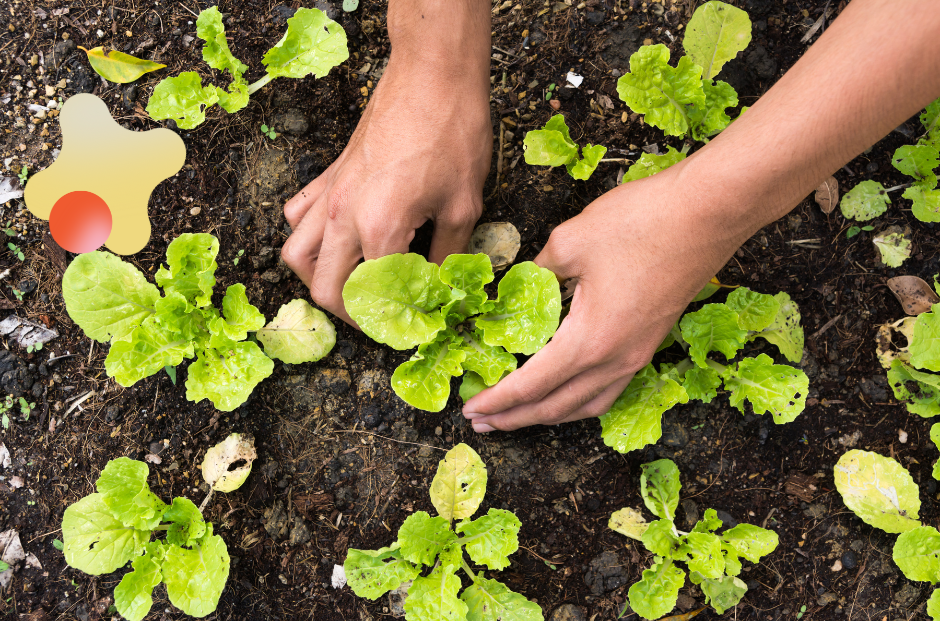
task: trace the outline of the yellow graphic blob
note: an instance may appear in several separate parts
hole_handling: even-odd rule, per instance
[[[106,222],[97,227],[106,234],[92,249],[103,240],[107,248],[120,255],[134,254],[144,248],[149,241],[151,228],[148,212],[148,204],[151,193],[160,182],[178,172],[184,164],[186,153],[183,140],[169,129],[158,129],[142,132],[135,132],[122,128],[112,117],[103,101],[92,94],[78,94],[68,99],[61,110],[60,121],[63,145],[60,155],[51,166],[32,177],[26,187],[24,197],[28,210],[38,218],[49,220],[53,237],[66,249],[73,250],[59,239],[67,237],[73,224],[81,228],[83,221],[98,219],[102,209],[110,212],[110,234]]]

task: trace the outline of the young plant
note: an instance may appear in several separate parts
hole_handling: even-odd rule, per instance
[[[747,586],[738,576],[742,570],[741,557],[755,564],[777,547],[779,537],[772,531],[749,524],[740,524],[719,534],[714,533],[723,525],[714,509],[708,509],[689,534],[678,530],[674,524],[681,486],[679,470],[672,460],[662,459],[642,466],[641,495],[648,510],[660,519],[648,523],[640,512],[628,507],[614,513],[609,522],[610,528],[642,543],[654,555],[653,566],[643,571],[641,580],[630,587],[628,594],[630,605],[639,616],[648,619],[657,619],[670,612],[676,605],[679,590],[685,584],[686,572],[675,563],[686,563],[692,583],[700,587],[710,605],[720,614],[737,605],[747,591]]]
[[[940,222],[940,190],[938,186],[937,168],[940,164],[940,98],[929,104],[919,117],[925,132],[916,144],[898,147],[892,158],[892,165],[903,174],[912,177],[913,181],[888,188],[873,180],[866,180],[859,183],[841,199],[840,208],[845,218],[866,221],[883,214],[890,203],[889,192],[904,189],[903,198],[913,200],[912,213],[918,219],[925,222]]]
[[[932,306],[931,311],[881,326],[876,337],[878,359],[887,372],[888,381],[897,400],[905,404],[908,411],[926,418],[940,415],[940,376],[930,372],[940,372],[940,343],[936,340],[940,330],[940,304]],[[908,342],[903,348],[892,341],[895,334],[901,334]],[[940,290],[940,286],[935,279],[935,288]]]
[[[272,140],[276,139],[278,135],[273,129],[269,128],[266,124],[262,124],[260,128],[262,133],[270,139]]]
[[[267,67],[267,74],[251,85],[242,77],[248,67],[236,58],[229,49],[221,14],[215,6],[202,10],[197,20],[197,36],[204,41],[203,58],[210,67],[228,72],[232,80],[227,89],[211,85],[203,86],[200,76],[195,72],[185,72],[175,77],[165,79],[156,86],[147,106],[147,111],[154,120],[173,119],[181,129],[191,129],[204,122],[206,110],[217,103],[228,113],[233,113],[247,106],[250,96],[277,77],[302,78],[312,73],[317,80],[348,58],[347,39],[343,28],[318,9],[301,8],[287,21],[288,29],[280,41],[263,56],[262,63]]]
[[[510,565],[509,556],[518,549],[519,519],[510,511],[491,508],[486,515],[470,520],[481,504],[486,491],[487,475],[486,468],[476,451],[464,444],[458,444],[447,453],[431,483],[430,499],[438,514],[434,518],[422,510],[410,515],[400,527],[395,544],[376,550],[349,549],[343,566],[349,585],[356,595],[373,600],[409,581],[404,607],[407,621],[497,621],[541,621],[543,617],[540,607],[496,580],[485,578],[482,570],[474,571],[463,557],[464,550],[473,562],[493,570],[502,570]],[[463,570],[472,584],[462,591],[458,570]],[[453,529],[453,520],[460,520]]]
[[[21,262],[25,260],[25,255],[21,249],[18,246],[11,242],[8,242],[7,245],[8,248],[17,258]]]
[[[708,138],[722,131],[731,121],[725,110],[738,104],[737,92],[728,83],[714,80],[726,62],[731,60],[748,45],[751,39],[751,23],[746,12],[723,2],[712,0],[697,8],[686,28],[683,46],[687,55],[680,58],[676,67],[669,66],[670,51],[663,44],[643,46],[630,57],[630,71],[618,80],[617,88],[619,96],[634,112],[645,115],[645,122],[662,130],[668,135],[682,137],[691,136],[694,140],[707,142]]]
[[[770,412],[778,425],[793,421],[804,410],[809,380],[802,370],[788,365],[775,364],[770,356],[762,354],[724,365],[706,356],[716,350],[730,362],[747,342],[762,338],[775,345],[782,355],[792,363],[799,363],[802,357],[804,340],[798,307],[785,292],[772,296],[740,287],[730,293],[725,304],[707,304],[697,311],[685,314],[660,346],[659,351],[677,342],[689,357],[677,363],[662,363],[659,368],[652,362],[637,373],[607,414],[601,416],[602,438],[607,445],[622,453],[642,448],[657,441],[662,436],[661,419],[663,414],[677,404],[697,399],[710,404],[721,384],[729,393],[730,404],[744,413],[747,400],[756,415]]]
[[[495,279],[488,255],[450,254],[439,267],[416,254],[395,254],[362,263],[355,269],[343,289],[344,307],[365,334],[396,349],[403,350],[418,346],[417,354],[394,371],[391,381],[395,394],[416,408],[436,412],[444,409],[450,394],[450,378],[465,373],[459,394],[465,401],[485,387],[494,385],[518,365],[512,353],[533,354],[544,346],[558,327],[561,307],[559,283],[553,273],[528,261],[512,267],[499,282],[497,300],[489,300],[484,287]]]
[[[26,185],[29,173],[28,168],[25,164],[21,170],[18,174],[18,178],[21,186],[25,186]]]
[[[563,115],[559,114],[552,117],[542,129],[527,132],[523,142],[525,160],[527,164],[554,167],[564,165],[572,177],[579,180],[588,180],[607,150],[604,146],[589,144],[583,148],[581,157],[579,157],[579,147],[571,138]]]
[[[41,342],[37,342],[26,347],[26,353],[32,353],[40,351],[43,347],[43,344]]]
[[[205,522],[201,512],[214,491],[233,491],[243,483],[256,456],[252,440],[233,434],[225,442],[209,450],[201,467],[212,491],[200,508],[186,498],[176,497],[169,506],[151,492],[147,482],[149,470],[145,463],[124,457],[109,461],[96,483],[96,491],[66,508],[62,519],[63,549],[67,565],[91,575],[109,574],[132,562],[133,571],[124,575],[114,592],[114,607],[127,621],[141,621],[152,608],[152,590],[161,582],[165,583],[170,602],[188,615],[202,618],[215,610],[229,573],[230,559],[225,542],[213,532],[213,524]],[[232,473],[225,489],[209,476],[221,467],[224,471],[232,462],[220,461],[220,452],[226,453],[226,446],[235,444],[242,449],[236,456],[248,463]],[[166,533],[165,540],[151,541],[152,535]]]
[[[109,253],[97,251],[79,255],[65,271],[62,288],[68,314],[87,336],[102,343],[112,343],[104,365],[108,374],[126,387],[167,367],[176,367],[185,359],[197,358],[189,367],[186,383],[187,399],[197,402],[207,397],[221,411],[231,411],[246,401],[256,385],[273,372],[273,358],[293,364],[316,361],[327,355],[335,343],[335,330],[326,315],[299,298],[281,307],[275,319],[265,326],[265,317],[248,301],[243,284],[229,286],[222,301],[221,312],[211,304],[220,242],[209,234],[183,234],[171,242],[167,249],[168,267],[161,267],[154,276],[164,295],[134,266]],[[264,351],[252,340],[245,340],[254,332]]]
[[[918,518],[920,508],[919,489],[910,474],[895,460],[868,451],[852,450],[841,456],[834,469],[835,484],[847,507],[866,523],[889,533],[900,533],[893,549],[893,560],[909,580],[940,583],[940,564],[936,561],[940,555],[940,533],[934,527],[922,525]],[[933,592],[927,603],[927,612],[934,621],[940,621],[940,588]],[[934,440],[934,429],[930,434]]]
[[[861,227],[855,226],[851,226],[847,231],[846,237],[849,239],[857,235],[862,231],[869,232],[874,230],[874,226],[865,226]]]
[[[236,256],[233,260],[233,265],[237,266],[243,256],[246,250],[242,249],[240,250],[239,250]]]

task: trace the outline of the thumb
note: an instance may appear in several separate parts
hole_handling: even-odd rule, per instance
[[[579,241],[570,220],[553,229],[545,246],[534,260],[536,264],[553,272],[560,282],[582,276],[582,262],[580,253],[583,249],[583,238]]]

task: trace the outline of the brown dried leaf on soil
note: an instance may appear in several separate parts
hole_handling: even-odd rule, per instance
[[[795,496],[808,503],[812,501],[818,488],[814,477],[801,473],[796,473],[789,477],[785,484],[785,490],[787,494]]]
[[[520,234],[513,224],[506,222],[480,224],[472,234],[469,246],[470,254],[485,253],[490,259],[494,270],[502,269],[513,262],[520,248],[521,240]]]
[[[839,203],[839,190],[838,181],[831,176],[821,183],[816,190],[815,195],[815,200],[824,214],[830,214]]]
[[[906,314],[915,316],[930,310],[931,306],[940,302],[940,297],[927,282],[916,276],[906,275],[892,278],[887,281],[887,285],[902,306]]]

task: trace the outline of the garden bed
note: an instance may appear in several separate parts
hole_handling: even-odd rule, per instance
[[[33,354],[8,341],[0,355],[3,391],[37,403],[27,421],[16,411],[0,439],[12,455],[12,465],[0,471],[0,530],[15,529],[43,568],[20,568],[0,601],[0,612],[30,619],[105,619],[120,574],[95,578],[69,568],[55,545],[64,508],[89,492],[107,460],[123,455],[151,461],[151,487],[160,497],[186,496],[198,504],[205,494],[198,466],[206,450],[233,432],[254,434],[259,457],[245,487],[213,501],[205,515],[228,544],[233,568],[214,619],[372,619],[392,614],[386,597],[372,604],[330,584],[334,564],[342,564],[348,549],[387,546],[410,511],[431,509],[426,488],[446,450],[461,441],[477,450],[490,470],[486,506],[509,509],[521,518],[520,549],[500,580],[542,606],[547,619],[561,604],[575,604],[585,619],[615,619],[625,605],[626,591],[648,564],[643,547],[606,528],[610,513],[625,506],[640,507],[639,464],[667,456],[681,467],[684,499],[678,521],[689,526],[711,507],[724,519],[766,526],[780,535],[778,550],[741,576],[750,587],[734,618],[761,620],[808,618],[908,619],[923,613],[927,585],[906,580],[890,560],[894,538],[866,525],[846,509],[834,488],[831,466],[851,446],[897,457],[921,487],[923,522],[937,523],[936,482],[929,476],[937,451],[928,439],[928,422],[895,403],[873,349],[876,326],[904,314],[883,283],[891,276],[913,273],[929,281],[939,270],[933,225],[918,222],[899,199],[879,223],[910,227],[915,247],[912,259],[899,270],[883,267],[867,231],[847,239],[848,222],[837,212],[825,216],[809,197],[788,216],[756,233],[717,277],[765,293],[786,292],[799,304],[807,337],[802,367],[811,380],[806,412],[790,424],[775,426],[769,416],[743,416],[722,396],[708,405],[679,406],[665,416],[663,440],[643,451],[620,455],[603,445],[597,420],[477,436],[462,416],[456,390],[442,413],[420,412],[401,402],[390,389],[389,376],[408,354],[389,349],[338,322],[335,350],[318,363],[278,366],[245,405],[228,414],[185,400],[185,391],[163,372],[124,390],[104,374],[105,349],[86,338],[65,312],[59,283],[70,257],[43,237],[48,225],[31,217],[16,199],[2,206],[2,220],[22,232],[14,242],[25,254],[0,253],[0,309],[49,325],[60,336]],[[260,92],[243,112],[229,116],[216,107],[198,130],[180,131],[188,150],[182,172],[157,188],[151,200],[152,242],[129,260],[150,276],[164,258],[167,243],[184,232],[210,232],[221,239],[217,296],[230,284],[245,283],[248,297],[270,319],[281,305],[308,292],[278,258],[289,230],[281,211],[284,202],[340,155],[389,56],[384,3],[363,2],[353,14],[319,3],[348,30],[351,59],[322,79],[287,80]],[[619,164],[603,163],[589,182],[573,181],[564,170],[528,167],[520,157],[524,132],[542,127],[554,111],[543,95],[549,84],[563,85],[568,70],[585,76],[579,89],[562,88],[557,97],[576,142],[607,145],[609,157],[637,158],[646,145],[680,146],[629,113],[616,96],[616,78],[645,39],[679,49],[678,26],[689,21],[691,3],[591,0],[581,9],[554,2],[524,2],[494,12],[492,117],[498,142],[503,124],[504,171],[498,185],[491,170],[482,221],[511,221],[521,233],[520,261],[534,259],[555,227],[616,184]],[[194,67],[206,76],[193,23],[204,4],[103,4],[33,0],[15,3],[0,16],[0,99],[6,99],[0,146],[6,176],[47,167],[61,142],[55,118],[33,126],[26,105],[47,102],[46,86],[62,97],[91,91],[107,102],[115,119],[134,130],[156,128],[142,108],[163,73],[149,74],[132,87],[103,84],[69,40],[88,48],[104,44],[168,64],[167,76]],[[743,0],[754,24],[754,41],[722,74],[749,106],[806,51],[801,38],[831,2]],[[280,36],[291,7],[247,1],[222,3],[233,49],[251,68]],[[892,186],[905,180],[889,163],[895,148],[911,141],[902,128],[834,174],[844,190],[869,177]],[[169,605],[161,586],[150,619],[185,617]],[[701,592],[685,588],[679,610],[701,606]],[[427,251],[429,231],[422,231],[412,248]],[[274,141],[261,134],[262,123],[280,133]]]

